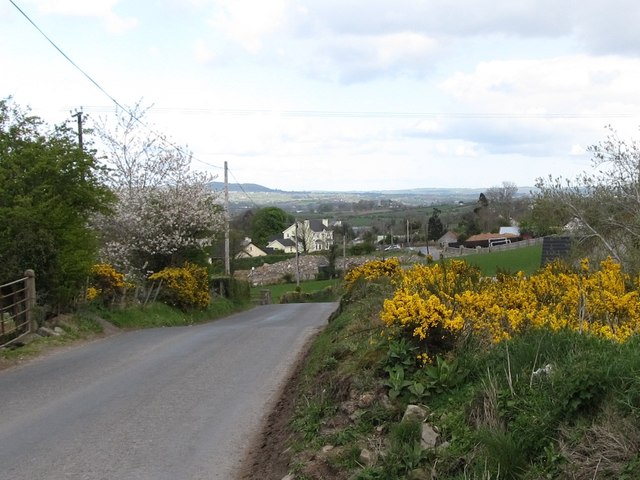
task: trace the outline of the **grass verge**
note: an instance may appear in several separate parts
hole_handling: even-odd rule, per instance
[[[220,318],[251,307],[248,302],[234,302],[225,298],[217,298],[210,303],[208,308],[204,310],[183,311],[159,302],[155,302],[145,306],[133,306],[121,309],[111,309],[92,307],[89,311],[108,321],[118,327],[127,329],[181,326],[204,322]]]
[[[576,479],[613,478],[625,480],[640,478],[640,358],[638,337],[622,344],[568,330],[533,330],[493,346],[466,335],[450,353],[425,366],[416,359],[410,338],[381,335],[383,328],[378,316],[382,303],[393,291],[387,282],[371,282],[343,299],[341,312],[320,335],[310,351],[299,379],[294,412],[290,425],[289,468],[297,480],[439,479],[444,480],[499,479]],[[423,406],[427,424],[437,432],[436,447],[425,449],[420,445],[421,426],[400,420],[408,404]]]
[[[58,348],[70,345],[77,342],[87,340],[98,337],[102,334],[103,330],[100,324],[94,319],[89,316],[81,314],[64,316],[62,325],[65,332],[63,335],[55,336],[41,337],[37,335],[32,335],[19,347],[11,346],[7,348],[0,348],[0,369],[8,367],[29,359],[33,358]]]
[[[231,314],[251,307],[250,302],[233,302],[224,298],[219,298],[211,302],[206,310],[186,312],[174,308],[159,302],[152,303],[144,307],[138,306],[115,309],[102,308],[95,306],[87,306],[72,315],[66,315],[61,319],[53,319],[52,324],[60,321],[65,333],[59,336],[41,337],[37,335],[31,336],[28,341],[18,348],[0,348],[0,369],[8,367],[25,360],[33,358],[60,347],[96,338],[103,334],[103,328],[96,317],[101,318],[120,328],[127,329],[180,326],[204,322],[227,316]]]

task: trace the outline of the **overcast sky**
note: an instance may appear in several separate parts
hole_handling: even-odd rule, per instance
[[[78,66],[120,103],[129,107],[139,100],[153,106],[146,121],[194,153],[193,168],[222,175],[222,166],[227,160],[233,182],[250,182],[285,190],[381,190],[429,187],[490,187],[509,181],[525,187],[548,175],[572,177],[592,166],[586,148],[604,139],[609,123],[624,138],[638,138],[640,121],[640,3],[636,0],[247,0],[13,0]],[[82,107],[91,120],[113,115],[114,103],[65,59],[7,0],[0,2],[0,97],[13,96],[18,105],[27,106],[51,124],[68,120],[70,110]]]

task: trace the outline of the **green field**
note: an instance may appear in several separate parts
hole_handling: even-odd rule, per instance
[[[540,268],[542,253],[542,245],[533,245],[535,246],[524,247],[511,250],[481,254],[467,255],[460,258],[471,264],[475,265],[481,269],[484,275],[489,276],[495,276],[496,272],[500,271],[514,273],[521,271],[528,275],[535,273]]]
[[[279,303],[281,297],[285,294],[296,290],[296,283],[287,283],[281,284],[252,287],[251,292],[252,298],[259,298],[261,290],[269,290],[271,293],[272,303]],[[306,293],[312,293],[317,292],[331,286],[337,288],[341,285],[342,280],[318,280],[316,281],[308,281],[300,283],[301,292]]]

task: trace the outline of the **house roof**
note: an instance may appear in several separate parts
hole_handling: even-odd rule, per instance
[[[325,230],[328,230],[328,228],[324,223],[322,220],[315,219],[311,219],[310,221],[309,219],[309,226],[311,230],[312,231],[317,232],[321,232]]]
[[[263,249],[257,246],[251,242],[248,243],[250,244],[245,245],[243,249],[243,251],[248,252],[251,250],[258,254],[266,254]]]
[[[482,233],[480,234],[474,235],[469,238],[465,241],[470,242],[487,241],[492,239],[501,238],[516,238],[519,236],[511,233],[498,234],[500,233]]]
[[[236,254],[236,258],[242,258],[243,255],[249,257],[254,257],[267,255],[264,249],[261,249],[251,242],[247,243],[241,251]]]
[[[458,234],[450,230],[449,230],[442,235],[439,240],[447,238],[452,238],[456,239],[458,238]]]
[[[276,236],[278,235],[275,236],[270,238],[267,244],[267,246],[269,246],[276,242],[283,246],[284,247],[295,247],[295,243],[292,239],[288,238],[284,238],[281,236]]]

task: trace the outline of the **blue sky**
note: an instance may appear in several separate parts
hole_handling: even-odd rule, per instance
[[[586,148],[604,139],[609,124],[624,138],[637,138],[640,121],[640,3],[626,0],[518,0],[367,0],[158,0],[154,2],[119,0],[13,0],[71,58],[122,105],[131,106],[139,100],[152,107],[146,121],[181,145],[188,145],[194,154],[193,169],[210,171],[222,177],[221,167],[227,160],[234,181],[258,183],[283,190],[375,190],[432,187],[490,187],[509,181],[525,187],[548,175],[571,177],[592,167]],[[0,66],[0,97],[10,96],[52,124],[69,120],[69,111],[82,106],[89,120],[112,118],[114,104],[62,57],[7,0],[0,4]]]

